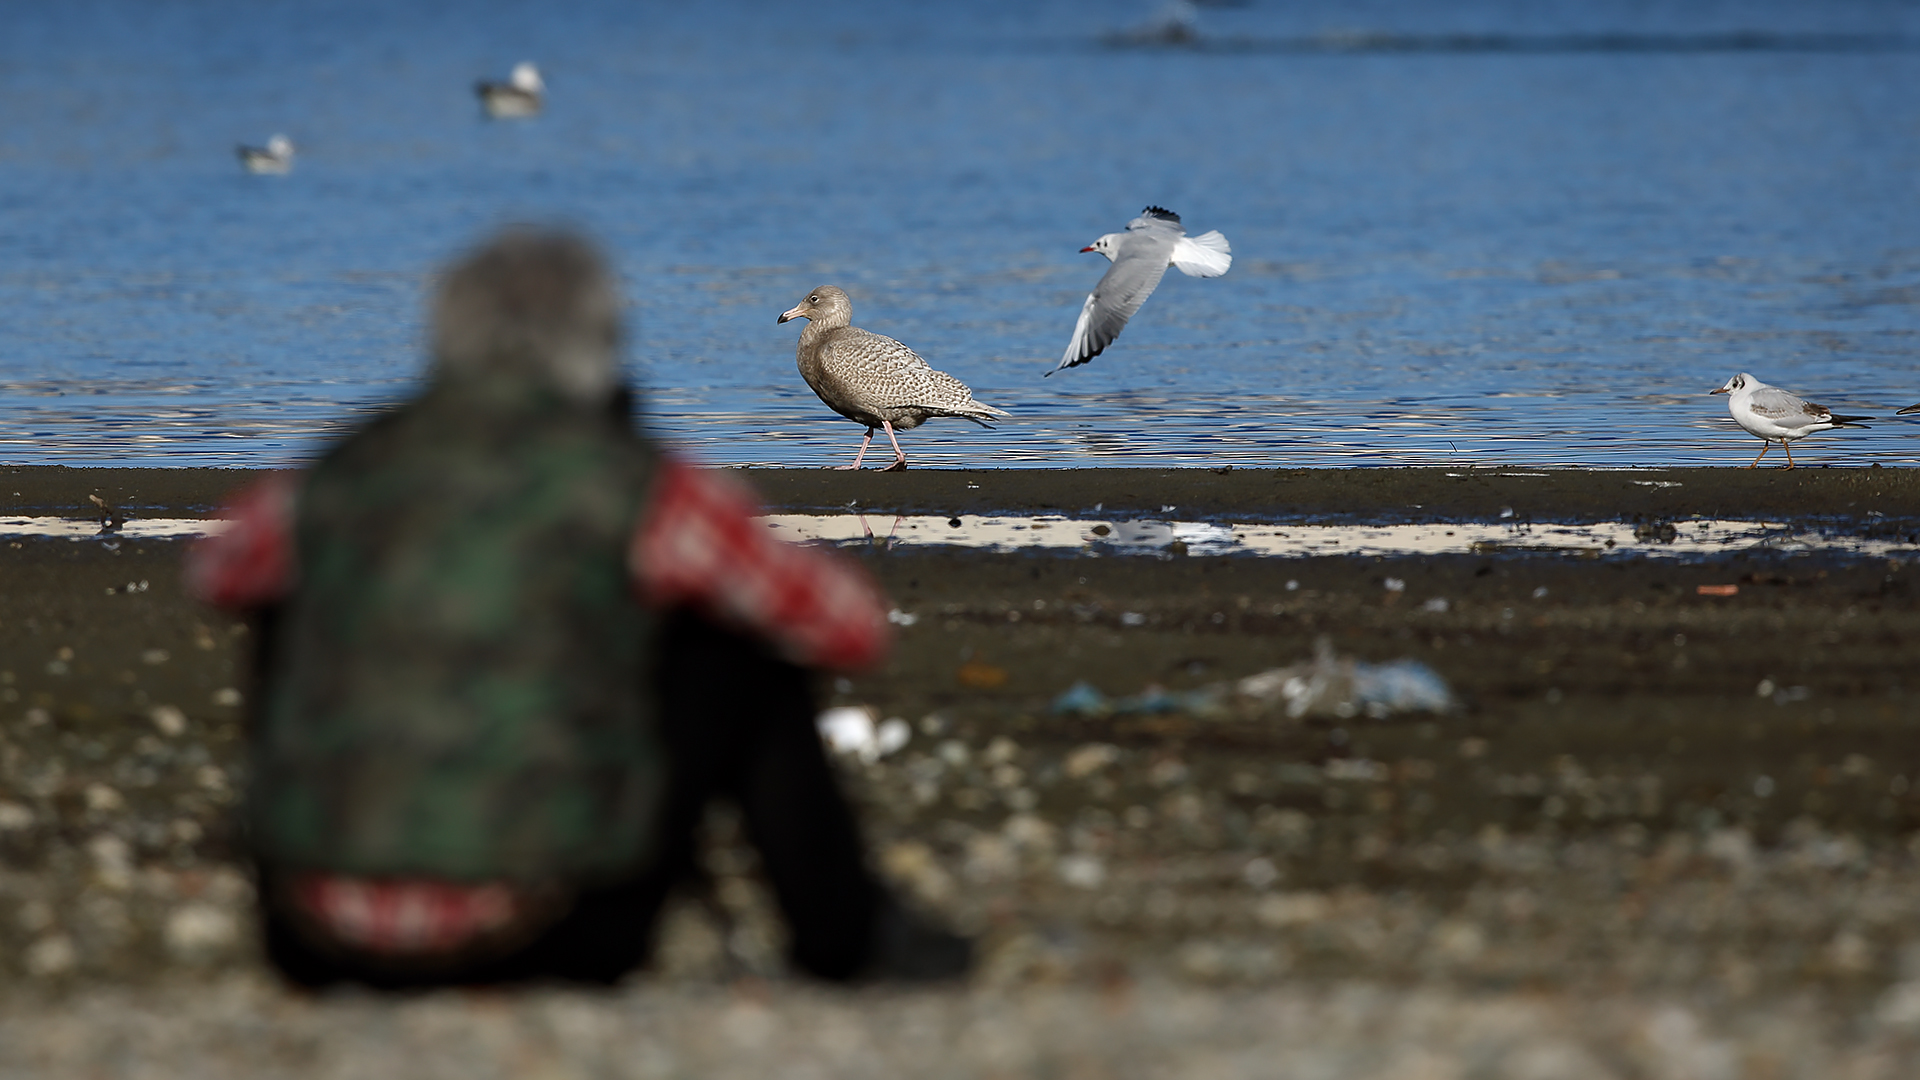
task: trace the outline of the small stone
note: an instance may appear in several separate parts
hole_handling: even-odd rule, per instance
[[[1063,770],[1069,778],[1078,779],[1088,776],[1117,761],[1121,755],[1119,749],[1111,744],[1091,743],[1076,748],[1067,755],[1063,764]]]
[[[1242,870],[1242,878],[1253,888],[1263,890],[1269,887],[1279,880],[1281,873],[1272,861],[1264,857],[1256,857],[1248,862]]]
[[[212,696],[213,703],[218,706],[229,707],[236,707],[242,704],[243,696],[237,689],[229,687],[218,690]]]
[[[170,654],[166,649],[150,648],[141,652],[141,659],[143,663],[155,666],[167,663],[170,658]]]
[[[875,748],[878,756],[884,757],[903,749],[911,740],[911,728],[904,718],[892,717],[882,722],[875,731]]]
[[[105,812],[120,809],[124,804],[124,800],[120,793],[112,787],[97,782],[87,785],[84,793],[88,810],[96,812]]]
[[[239,938],[239,923],[233,912],[224,908],[204,903],[190,903],[175,910],[168,916],[164,930],[164,938],[168,951],[181,960],[191,962],[203,960],[232,946]]]
[[[926,844],[915,841],[903,841],[888,846],[882,853],[881,864],[888,876],[904,884],[923,900],[936,903],[946,900],[953,892],[954,881],[939,864],[932,851]]]
[[[36,819],[33,811],[27,806],[15,802],[0,801],[0,832],[6,832],[23,830],[31,827]]]
[[[1458,963],[1471,960],[1483,953],[1486,947],[1486,934],[1477,923],[1465,918],[1442,920],[1429,935],[1429,945],[1433,956],[1441,961]]]
[[[54,911],[51,905],[41,900],[29,900],[21,905],[16,914],[16,921],[21,929],[31,934],[37,934],[51,927],[54,921]]]
[[[26,966],[30,974],[39,977],[50,977],[62,974],[72,969],[78,957],[72,940],[63,934],[55,934],[37,940],[26,949],[25,958]]]
[[[1262,898],[1255,909],[1256,918],[1267,927],[1278,928],[1317,922],[1326,918],[1332,910],[1331,902],[1323,894],[1311,892],[1277,893]]]
[[[131,887],[133,882],[131,849],[125,840],[110,834],[101,834],[88,841],[87,850],[93,861],[96,879],[106,888],[116,891],[123,891]]]
[[[185,713],[174,705],[160,705],[150,711],[149,718],[159,732],[170,737],[177,737],[185,732],[187,719]]]
[[[1098,857],[1083,852],[1062,857],[1056,864],[1056,870],[1061,880],[1067,884],[1078,888],[1091,890],[1099,887],[1106,881],[1107,873],[1105,865]]]

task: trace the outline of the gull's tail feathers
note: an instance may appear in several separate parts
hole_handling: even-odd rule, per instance
[[[973,401],[972,407],[964,411],[956,410],[950,415],[972,421],[991,430],[992,424],[988,421],[1010,419],[1012,414],[1004,410]]]
[[[1188,276],[1210,278],[1224,275],[1231,266],[1232,256],[1228,240],[1216,229],[1194,237],[1182,237],[1175,243],[1171,258],[1173,266]]]

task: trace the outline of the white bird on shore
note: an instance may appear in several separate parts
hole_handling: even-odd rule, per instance
[[[538,114],[543,106],[544,94],[544,82],[535,64],[526,60],[514,65],[507,83],[483,82],[476,83],[476,91],[489,117],[497,119],[525,118]]]
[[[283,134],[274,134],[267,142],[266,147],[237,146],[236,153],[243,166],[249,173],[268,175],[286,175],[291,170],[295,149],[290,139]]]
[[[1080,251],[1100,253],[1113,263],[1084,303],[1071,340],[1060,363],[1046,375],[1087,362],[1103,352],[1156,287],[1170,264],[1190,276],[1209,278],[1224,275],[1232,264],[1231,248],[1218,230],[1188,238],[1177,213],[1151,205],[1122,232],[1103,235]]]
[[[1826,407],[1807,401],[1784,390],[1764,383],[1747,373],[1739,373],[1710,394],[1729,394],[1729,412],[1742,429],[1764,440],[1763,450],[1747,468],[1755,468],[1774,442],[1779,442],[1787,452],[1788,468],[1794,468],[1789,443],[1814,432],[1860,423],[1874,418],[1865,416],[1838,416]]]

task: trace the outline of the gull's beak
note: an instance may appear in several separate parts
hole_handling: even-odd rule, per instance
[[[806,305],[804,302],[782,313],[777,320],[777,324],[782,324],[793,319],[798,318],[807,317]]]
[[[1097,250],[1095,246],[1089,245],[1078,250],[1081,253],[1091,252]]]
[[[1731,393],[1725,386],[1719,388],[1711,390],[1710,393],[1714,395]]]

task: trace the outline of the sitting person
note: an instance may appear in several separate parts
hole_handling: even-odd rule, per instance
[[[793,963],[824,980],[945,978],[965,971],[970,945],[915,918],[870,873],[855,822],[814,730],[813,671],[866,669],[881,660],[889,641],[882,602],[863,574],[829,554],[784,544],[755,520],[755,500],[732,479],[675,460],[633,429],[616,366],[620,299],[592,249],[565,235],[511,230],[453,268],[440,285],[432,317],[433,368],[421,393],[351,432],[302,475],[269,478],[236,499],[229,529],[192,552],[189,580],[207,602],[251,614],[258,629],[247,826],[259,876],[266,955],[291,980],[311,987],[345,979],[396,988],[548,978],[610,983],[647,960],[654,925],[673,885],[694,870],[696,830],[710,799],[735,800],[791,933]]]

